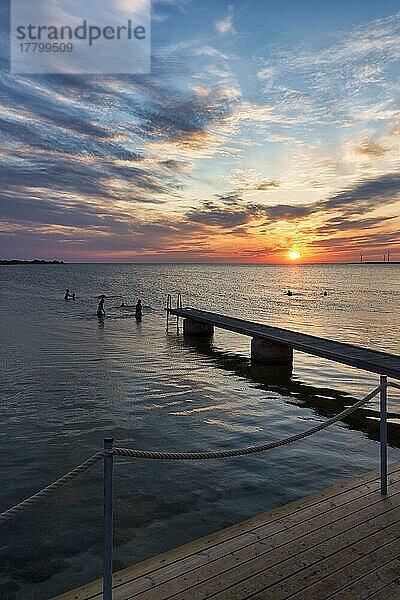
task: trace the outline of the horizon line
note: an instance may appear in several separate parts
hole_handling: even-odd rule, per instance
[[[238,265],[242,266],[246,265],[255,266],[301,266],[324,265],[369,265],[373,264],[398,265],[400,261],[364,261],[320,262],[298,262],[294,261],[282,263],[260,262],[212,262],[192,261],[188,262],[162,261],[78,261],[66,261],[63,259],[46,259],[42,258],[31,259],[23,258],[19,259],[15,258],[9,259],[0,257],[0,261],[24,261],[28,262],[39,261],[45,261],[50,264],[54,261],[60,261],[56,265],[58,266],[76,264],[113,264],[153,265],[218,265],[231,266]]]

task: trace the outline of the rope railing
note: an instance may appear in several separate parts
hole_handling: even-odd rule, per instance
[[[57,480],[44,488],[30,497],[5,511],[0,514],[0,523],[8,520],[31,507],[42,502],[65,485],[91,468],[95,464],[104,458],[104,456],[109,453],[103,450],[95,454],[79,465]]]
[[[381,386],[379,386],[362,399],[333,417],[307,430],[279,440],[260,445],[221,451],[185,452],[147,451],[115,447],[111,449],[98,452],[57,480],[25,500],[10,508],[0,514],[0,523],[10,519],[31,507],[42,502],[72,480],[84,473],[104,458],[111,455],[135,458],[157,460],[208,460],[242,456],[266,451],[298,441],[325,429],[333,424],[350,415],[366,404],[381,391]]]
[[[256,446],[221,451],[193,452],[178,453],[174,452],[161,452],[147,451],[119,448],[117,447],[113,448],[113,455],[158,460],[203,460],[218,459],[242,456],[254,453],[258,453],[279,447],[308,437],[324,429],[355,412],[378,394],[381,388],[379,386],[364,398],[335,416],[320,424],[303,432],[279,440]]]

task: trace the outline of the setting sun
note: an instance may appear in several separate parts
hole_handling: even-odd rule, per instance
[[[299,252],[295,251],[290,251],[289,253],[289,257],[291,260],[295,260],[301,257],[301,254]]]

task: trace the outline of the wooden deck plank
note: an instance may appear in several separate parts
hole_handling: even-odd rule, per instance
[[[400,356],[370,349],[351,344],[319,337],[291,330],[285,329],[202,310],[187,308],[172,309],[170,314],[207,323],[226,330],[253,337],[258,337],[285,344],[296,350],[366,370],[367,371],[400,379]]]
[[[368,539],[361,541],[357,549],[351,548],[344,554],[334,558],[330,557],[321,567],[318,563],[310,568],[296,574],[290,578],[282,577],[278,584],[264,588],[257,593],[248,595],[242,590],[235,590],[238,595],[232,595],[233,590],[227,590],[227,593],[212,597],[226,600],[231,597],[244,599],[261,600],[265,598],[273,598],[273,600],[300,600],[327,600],[331,593],[339,591],[337,597],[342,600],[346,584],[354,579],[360,578],[371,570],[377,569],[380,564],[390,560],[389,552],[398,550],[398,539],[394,539],[392,543],[379,548],[368,551]],[[326,573],[326,569],[334,571],[329,578],[319,580]],[[352,559],[358,557],[359,553],[363,553],[362,558],[349,563]],[[392,531],[392,536],[396,537],[396,532]],[[313,579],[317,583],[312,585]],[[329,587],[333,581],[333,588]],[[357,596],[352,596],[352,600]]]
[[[378,492],[379,482],[376,472],[370,473],[254,518],[123,570],[114,575],[114,600],[159,600],[166,598],[193,600],[197,598],[247,598],[240,586],[250,581],[252,570],[258,583],[251,593],[262,599],[264,586],[268,586],[268,598],[276,598],[269,594],[272,586],[277,585],[277,579],[264,580],[266,565],[275,564],[277,568],[268,567],[268,573],[272,570],[280,577],[279,563],[285,562],[299,572],[299,560],[305,560],[304,566],[300,565],[300,570],[315,569],[311,560],[320,564],[332,554],[332,539],[339,543],[337,553],[348,551],[355,561],[359,556],[347,550],[345,532],[348,532],[355,544],[367,539],[377,541],[381,530],[399,519],[400,491],[400,462],[390,467],[390,498],[384,500]],[[52,600],[101,600],[101,580],[62,595]],[[390,535],[383,541],[387,546],[390,542]],[[295,575],[286,573],[287,581]],[[297,593],[302,588],[295,588],[293,593]]]
[[[372,595],[368,597],[368,600],[399,600],[400,596],[400,577],[396,577],[398,578],[393,582]]]
[[[400,585],[400,581],[399,577],[400,571],[400,559],[397,558],[385,564],[361,578],[355,581],[344,589],[329,596],[329,600],[367,600],[372,595],[386,587],[388,583],[391,584],[398,580]],[[400,587],[398,589],[398,598],[400,598]],[[380,595],[381,599],[386,598],[386,595]]]
[[[322,579],[315,584],[291,596],[291,600],[307,600],[311,597],[321,600],[325,600],[331,593],[342,589],[352,582],[354,578],[360,578],[367,574],[372,570],[376,570],[382,565],[390,561],[393,556],[400,556],[400,551],[398,533],[398,529],[391,528],[389,531],[385,532],[385,538],[392,541],[375,549],[374,545],[371,551],[370,541],[374,544],[382,541],[382,535],[376,534],[376,539],[366,538],[350,548],[346,551],[335,556],[335,561],[327,561],[315,575],[312,575],[316,578],[322,576],[329,571],[333,571],[331,575]],[[307,576],[293,583],[290,589],[295,590],[297,585],[301,585],[311,580]],[[287,594],[281,597],[287,597]],[[344,568],[340,568],[342,564]]]

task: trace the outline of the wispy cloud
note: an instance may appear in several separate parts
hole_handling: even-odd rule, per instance
[[[216,30],[221,34],[229,34],[235,33],[234,20],[234,13],[233,6],[229,6],[228,14],[223,18],[221,20],[217,20],[215,24]]]

